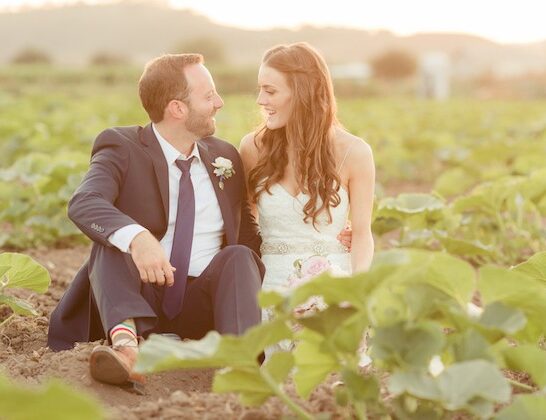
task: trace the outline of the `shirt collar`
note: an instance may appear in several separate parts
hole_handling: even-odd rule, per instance
[[[168,165],[172,165],[175,161],[179,159],[186,160],[193,156],[197,158],[196,161],[201,161],[199,150],[197,143],[195,143],[191,153],[188,157],[182,154],[164,138],[161,135],[153,123],[152,124],[152,128],[155,135],[158,140]]]

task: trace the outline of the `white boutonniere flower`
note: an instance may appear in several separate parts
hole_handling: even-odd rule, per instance
[[[214,174],[219,177],[219,185],[220,189],[224,190],[224,181],[232,176],[236,172],[233,168],[233,164],[231,160],[221,157],[217,157],[212,164],[215,168],[214,170]]]

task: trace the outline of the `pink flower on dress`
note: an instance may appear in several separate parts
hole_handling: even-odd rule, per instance
[[[308,278],[314,277],[320,274],[329,269],[331,265],[329,261],[326,257],[317,255],[313,255],[305,260],[302,264],[301,268],[301,272],[303,277],[310,277]]]

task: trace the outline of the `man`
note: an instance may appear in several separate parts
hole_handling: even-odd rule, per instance
[[[102,132],[94,143],[89,170],[69,203],[68,216],[93,242],[91,254],[52,314],[47,343],[54,350],[69,349],[77,342],[108,338],[113,347],[97,346],[90,356],[90,372],[97,381],[115,384],[142,380],[131,371],[138,352],[137,336],[145,337],[153,332],[176,334],[180,337],[198,339],[214,328],[221,333],[240,334],[261,320],[256,298],[265,272],[258,255],[261,242],[256,225],[247,205],[243,166],[236,149],[230,144],[212,136],[215,130],[214,114],[224,105],[200,54],[181,54],[160,56],[147,64],[139,82],[140,99],[152,122],[145,127],[117,127]]]

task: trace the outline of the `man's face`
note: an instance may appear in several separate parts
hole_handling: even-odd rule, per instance
[[[189,113],[185,124],[187,130],[191,132],[200,138],[206,137],[215,133],[215,114],[223,105],[223,101],[216,91],[212,77],[206,67],[201,64],[188,65],[184,70],[186,78],[190,89],[190,93],[187,102]]]

